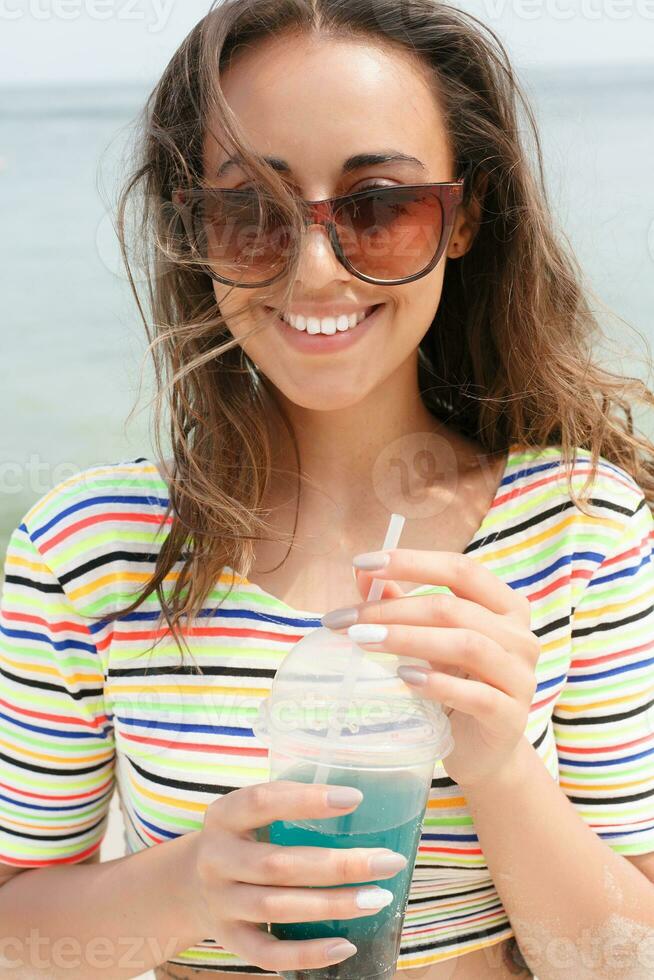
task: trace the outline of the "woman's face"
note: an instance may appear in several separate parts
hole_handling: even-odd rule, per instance
[[[454,180],[453,161],[443,118],[430,87],[425,69],[405,55],[358,40],[328,40],[294,36],[275,37],[237,56],[222,80],[224,94],[258,154],[286,160],[289,170],[281,175],[306,200],[318,200],[360,190],[372,184],[386,186]],[[325,411],[351,406],[387,380],[407,359],[414,356],[439,307],[446,257],[463,254],[471,240],[471,230],[460,207],[448,249],[432,273],[402,286],[377,286],[361,281],[342,266],[334,254],[325,228],[315,225],[306,230],[291,302],[283,303],[284,281],[260,290],[232,288],[213,281],[216,298],[228,327],[258,368],[290,403]],[[383,303],[370,321],[329,337],[301,334],[296,343],[296,329],[280,321],[277,310],[329,316],[331,312],[364,310]],[[249,183],[246,174],[235,164],[217,178],[216,174],[229,155],[211,136],[205,142],[205,177],[218,187],[239,188]],[[343,162],[354,154],[383,152],[409,155],[421,163],[402,161],[371,165],[343,174]],[[249,339],[245,336],[260,323],[266,326]]]

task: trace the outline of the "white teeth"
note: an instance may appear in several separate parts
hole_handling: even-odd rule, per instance
[[[355,327],[366,317],[367,309],[357,313],[335,317],[317,318],[291,314],[281,315],[282,319],[298,330],[314,335],[319,333],[327,335],[334,335],[337,331],[342,332]]]

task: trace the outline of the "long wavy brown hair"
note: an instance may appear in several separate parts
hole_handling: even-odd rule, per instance
[[[481,218],[474,244],[462,258],[446,264],[441,303],[419,350],[419,381],[422,398],[435,416],[476,441],[491,455],[518,443],[530,447],[561,445],[572,497],[581,507],[601,455],[629,471],[654,506],[654,444],[634,430],[632,407],[654,402],[645,382],[610,372],[595,362],[594,343],[601,332],[580,269],[564,235],[555,228],[545,186],[541,146],[534,115],[498,35],[473,15],[434,0],[228,0],[214,4],[177,49],[139,115],[134,165],[118,199],[117,227],[129,281],[148,336],[156,377],[154,434],[160,460],[163,408],[168,408],[172,459],[166,520],[173,516],[150,579],[131,604],[108,619],[123,618],[155,591],[166,623],[184,657],[181,641],[193,634],[192,624],[227,566],[248,577],[256,539],[294,540],[274,531],[260,505],[273,475],[267,418],[276,411],[295,445],[299,503],[302,479],[300,454],[289,421],[265,381],[222,320],[208,272],[176,204],[178,189],[207,186],[201,160],[210,119],[220,121],[214,136],[221,145],[241,154],[246,174],[257,183],[262,209],[271,205],[284,215],[299,242],[304,225],[301,203],[279,175],[254,153],[222,93],[220,79],[233,54],[275,34],[306,32],[318,37],[372,40],[419,59],[430,74],[447,123],[458,174],[467,173],[463,205],[478,204]],[[578,498],[570,480],[578,446],[592,451],[592,471]],[[148,295],[142,302],[131,267],[130,251]],[[290,250],[288,296],[299,253]]]

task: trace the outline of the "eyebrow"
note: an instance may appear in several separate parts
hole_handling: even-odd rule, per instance
[[[361,153],[349,157],[344,161],[341,174],[346,175],[356,170],[376,165],[390,163],[411,163],[426,171],[426,166],[416,157],[397,151],[387,151],[389,152]],[[231,168],[239,166],[243,159],[239,154],[235,154],[222,163],[215,175],[221,179]],[[274,157],[261,157],[260,159],[268,164],[277,171],[283,173],[291,173],[291,167],[285,160]]]

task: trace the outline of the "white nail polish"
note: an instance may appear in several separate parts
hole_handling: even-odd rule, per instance
[[[349,627],[347,631],[350,638],[355,641],[364,643],[369,642],[382,642],[387,638],[388,630],[385,626],[378,624],[367,624],[356,624]]]
[[[393,899],[393,893],[389,890],[381,888],[377,886],[370,886],[359,889],[356,896],[356,904],[359,909],[380,909],[388,905]]]

